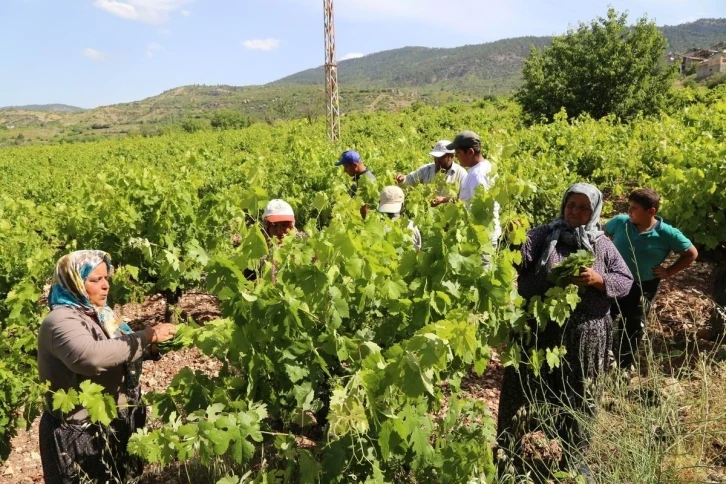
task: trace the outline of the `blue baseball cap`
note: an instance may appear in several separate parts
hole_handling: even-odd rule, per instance
[[[361,158],[358,152],[353,150],[347,150],[341,155],[340,159],[336,162],[335,166],[340,166],[344,164],[356,164],[360,162]]]

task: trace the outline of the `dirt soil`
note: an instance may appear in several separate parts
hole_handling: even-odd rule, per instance
[[[681,343],[713,346],[714,343],[702,341],[696,336],[708,320],[713,304],[708,294],[709,280],[712,264],[697,262],[673,278],[662,283],[654,305],[654,317],[649,330],[655,345],[659,344],[666,348]],[[0,466],[0,483],[27,483],[42,482],[42,470],[38,446],[38,419],[28,431],[21,431],[13,440],[13,450],[8,460]],[[169,355],[157,362],[145,362],[141,383],[144,392],[165,390],[176,373],[183,367],[200,370],[214,376],[221,365],[215,360],[206,357],[193,347]],[[463,378],[462,387],[465,393],[486,403],[495,421],[503,372],[498,356],[495,351],[487,370],[481,378],[472,373]],[[129,304],[117,309],[123,316],[129,319],[132,327],[138,329],[157,324],[164,319],[164,302],[160,295],[148,298],[143,304]],[[219,317],[218,303],[215,298],[203,293],[189,293],[183,297],[179,305],[182,311],[200,324]],[[149,484],[187,482],[179,478],[179,469],[167,469],[149,468],[143,482]]]

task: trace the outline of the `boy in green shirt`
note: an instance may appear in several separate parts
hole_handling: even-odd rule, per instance
[[[610,237],[634,276],[634,281],[631,291],[626,297],[614,301],[611,313],[614,319],[619,313],[622,318],[622,334],[616,337],[615,346],[621,368],[627,369],[635,362],[634,356],[643,333],[645,319],[656,294],[660,280],[669,278],[686,268],[697,258],[698,252],[691,242],[677,229],[666,223],[656,214],[659,208],[660,197],[654,190],[644,188],[635,190],[630,194],[628,214],[618,215],[606,223],[605,230]],[[679,253],[679,258],[671,265],[665,268],[662,264],[671,252]]]

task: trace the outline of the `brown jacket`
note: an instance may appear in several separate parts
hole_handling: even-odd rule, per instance
[[[105,388],[104,392],[111,394],[120,406],[126,404],[126,371],[124,363],[136,361],[144,357],[149,345],[144,332],[136,332],[113,339],[108,338],[96,320],[80,311],[70,307],[59,307],[52,310],[41,324],[38,337],[38,369],[41,382],[50,382],[50,392],[46,393],[45,402],[46,410],[57,418],[61,418],[60,412],[52,410],[52,392],[61,389],[67,391],[72,388],[78,390],[81,382],[88,380],[101,385]],[[79,406],[65,416],[65,420],[72,423],[84,423],[87,419],[88,415],[86,410]]]

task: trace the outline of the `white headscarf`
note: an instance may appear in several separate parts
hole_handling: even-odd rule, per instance
[[[557,243],[561,242],[576,249],[584,249],[594,253],[595,242],[604,235],[600,225],[600,219],[603,203],[602,193],[594,186],[586,183],[576,183],[565,192],[561,205],[559,217],[549,224],[551,231],[538,262],[538,272],[544,268],[549,258],[554,251]],[[582,194],[588,197],[592,212],[590,218],[586,224],[578,227],[572,227],[564,220],[564,209],[570,194]]]

